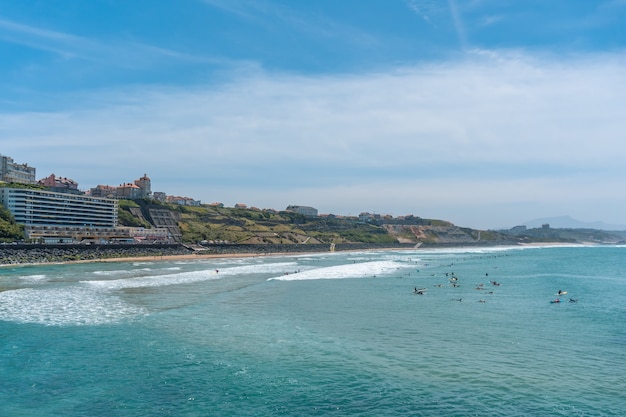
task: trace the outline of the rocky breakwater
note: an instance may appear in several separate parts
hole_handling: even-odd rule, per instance
[[[58,262],[85,261],[92,260],[130,257],[184,255],[192,253],[190,249],[182,245],[27,245],[20,244],[16,245],[0,245],[0,265],[19,264],[28,264]]]

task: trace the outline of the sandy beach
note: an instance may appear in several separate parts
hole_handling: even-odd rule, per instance
[[[94,259],[70,261],[61,263],[73,263],[96,262],[135,262],[158,261],[194,260],[209,259],[234,258],[262,257],[287,255],[291,253],[281,252],[279,253],[226,253],[220,254],[198,253],[179,255],[167,255],[145,256],[136,256]]]
[[[324,244],[318,247],[296,250],[292,247],[286,248],[273,248],[285,250],[261,251],[259,247],[249,248],[242,248],[216,251],[190,250],[181,246],[176,246],[171,248],[127,247],[117,248],[99,247],[58,247],[54,248],[38,247],[32,247],[28,249],[16,249],[5,247],[0,256],[0,266],[4,267],[13,265],[60,264],[110,262],[191,261],[195,260],[229,258],[241,258],[313,254],[331,253]],[[412,245],[406,246],[383,247],[357,246],[341,249],[336,252],[390,251],[401,250],[412,250],[416,248]],[[543,242],[518,245],[531,247],[550,246],[572,246],[554,242]]]
[[[126,245],[21,245],[7,245],[0,248],[0,265],[5,266],[9,265],[56,264],[96,262],[132,262],[151,261],[194,260],[224,258],[242,258],[293,255],[308,253],[330,253],[327,245],[227,245],[209,248],[205,250],[192,248],[182,245],[163,245],[159,246],[141,245],[130,246]],[[388,250],[411,249],[407,246],[389,247],[376,247],[371,245],[355,244],[345,244],[336,252],[375,250]]]

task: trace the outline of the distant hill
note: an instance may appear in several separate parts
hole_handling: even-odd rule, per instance
[[[521,223],[529,228],[538,228],[545,224],[549,224],[551,228],[587,229],[591,229],[611,231],[626,231],[626,225],[620,225],[610,224],[598,221],[594,222],[586,222],[578,220],[566,215],[563,216],[551,217],[536,219]]]

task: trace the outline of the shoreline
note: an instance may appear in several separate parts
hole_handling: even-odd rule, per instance
[[[225,253],[196,253],[172,255],[159,255],[118,257],[74,260],[55,262],[20,264],[8,264],[0,265],[0,268],[6,266],[24,266],[28,265],[32,266],[47,265],[66,265],[84,263],[147,262],[187,261],[214,259],[232,259],[255,258],[261,258],[287,256],[295,256],[346,253],[362,252],[410,250],[413,248],[404,248],[384,247],[386,248],[341,250],[333,252],[329,251],[284,252],[267,252],[263,253],[249,252]]]
[[[586,243],[566,244],[562,242],[535,242],[526,244],[504,245],[460,245],[422,246],[417,248],[413,245],[384,246],[378,247],[367,245],[352,245],[329,252],[326,245],[315,247],[275,247],[273,252],[268,246],[261,249],[257,245],[249,247],[213,248],[206,250],[195,251],[182,245],[170,245],[166,247],[160,247],[126,246],[114,248],[110,247],[32,247],[28,249],[10,248],[0,248],[0,253],[5,257],[0,257],[0,268],[7,267],[47,265],[60,265],[80,263],[143,262],[176,261],[187,261],[213,259],[225,259],[250,258],[274,256],[293,256],[307,254],[328,254],[348,252],[401,251],[415,250],[416,251],[488,248],[532,248],[570,246],[594,246]],[[13,252],[7,256],[6,251]]]
[[[0,268],[31,265],[42,265],[84,263],[134,262],[173,261],[188,261],[208,259],[248,258],[253,257],[282,256],[305,254],[332,253],[326,245],[305,246],[277,245],[271,247],[263,245],[234,245],[208,248],[204,250],[195,250],[187,246],[174,244],[170,245],[149,246],[143,245],[94,246],[76,245],[22,245],[0,246]],[[335,252],[378,250],[394,250],[411,249],[401,245],[391,247],[387,245],[381,247],[364,244],[350,244]]]
[[[60,264],[85,263],[101,263],[124,262],[136,262],[159,261],[192,260],[211,259],[234,258],[268,257],[269,256],[285,256],[291,254],[287,252],[273,253],[264,253],[262,254],[249,252],[251,253],[240,253],[206,254],[197,253],[174,255],[137,256],[91,259],[70,261],[60,262]],[[309,253],[324,253],[322,252],[306,252]]]

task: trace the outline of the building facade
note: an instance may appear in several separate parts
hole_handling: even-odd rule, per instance
[[[201,202],[198,200],[193,200],[195,199],[189,197],[173,196],[167,196],[166,198],[166,202],[168,203],[181,205],[188,206],[200,206]]]
[[[152,198],[151,181],[145,173],[144,176],[131,183],[125,183],[118,186],[100,185],[94,188],[91,188],[88,193],[92,196],[97,197],[103,197],[121,199],[131,199]]]
[[[134,184],[139,187],[141,191],[140,193],[140,197],[143,198],[151,198],[152,194],[151,187],[151,181],[149,177],[148,178],[146,174],[144,174],[144,176],[134,181]]]
[[[118,208],[116,200],[77,194],[62,193],[37,189],[2,187],[0,191],[0,201],[4,207],[10,211],[16,222],[24,225],[27,238],[40,238],[44,240],[50,237],[64,243],[68,240],[79,240],[101,238],[115,236],[118,216]]]
[[[125,183],[117,187],[116,192],[117,190],[116,196],[120,199],[136,199],[141,198],[142,194],[141,188],[133,183]]]
[[[58,177],[54,174],[49,175],[51,176],[39,180],[37,183],[47,188],[48,190],[58,192],[62,192],[78,194],[84,194],[78,190],[78,183],[71,179],[64,177]]]
[[[25,164],[16,164],[13,159],[7,156],[0,155],[0,181],[11,183],[34,184],[36,183],[36,169]]]
[[[94,188],[91,188],[88,193],[93,197],[99,197],[110,198],[112,199],[117,197],[117,187],[113,186],[103,185],[98,185]]]
[[[318,210],[312,207],[307,206],[291,205],[286,208],[286,212],[287,211],[298,213],[307,216],[314,216],[312,217],[318,216]]]

